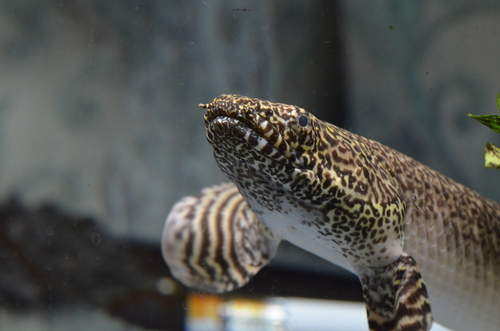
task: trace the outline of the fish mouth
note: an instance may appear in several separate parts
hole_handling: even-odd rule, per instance
[[[257,111],[243,111],[243,109],[222,109],[211,104],[200,104],[201,107],[206,109],[205,116],[205,125],[207,132],[207,138],[210,144],[215,147],[220,147],[219,144],[231,144],[230,138],[238,138],[244,140],[246,144],[259,154],[280,164],[301,168],[302,162],[302,158],[286,141],[280,131],[265,118],[257,114]]]

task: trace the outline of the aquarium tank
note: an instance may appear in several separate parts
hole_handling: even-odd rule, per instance
[[[302,107],[319,119],[394,148],[491,199],[500,202],[500,175],[483,167],[484,143],[499,144],[499,136],[466,116],[493,114],[500,85],[500,5],[490,1],[435,2],[355,1],[271,1],[49,0],[0,0],[0,330],[94,330],[242,331],[273,330],[307,331],[334,330],[346,331],[369,330],[361,283],[356,274],[283,240],[274,258],[245,285],[223,294],[187,287],[164,261],[161,245],[164,223],[175,203],[187,196],[196,196],[205,188],[229,181],[217,165],[211,145],[207,141],[203,105],[223,94],[236,94]],[[437,323],[432,330],[446,330]]]

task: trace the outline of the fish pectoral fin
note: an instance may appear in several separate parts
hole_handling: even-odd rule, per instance
[[[432,315],[427,290],[417,266],[416,262],[409,254],[403,253],[397,260],[385,267],[360,267],[356,268],[362,284],[365,303],[367,308],[368,322],[371,331],[397,331],[401,330],[416,331],[429,331],[432,325]]]
[[[174,276],[187,286],[210,292],[221,292],[230,291],[244,285],[262,268],[266,265],[275,254],[280,240],[276,238],[269,232],[251,210],[234,184],[223,184],[204,189],[198,196],[190,196],[182,199],[174,205],[166,220],[162,237],[162,250],[163,256]]]

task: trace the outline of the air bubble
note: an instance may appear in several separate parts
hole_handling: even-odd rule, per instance
[[[156,284],[156,288],[158,292],[164,295],[171,295],[175,293],[177,287],[175,281],[168,277],[162,277],[160,278],[159,278]]]
[[[254,286],[253,283],[248,283],[247,286],[246,285],[248,291],[251,292],[254,290]]]
[[[64,273],[62,281],[63,285],[67,285],[69,281],[69,275],[66,273]]]
[[[98,245],[101,243],[101,238],[99,233],[93,233],[91,239],[92,243],[97,246]]]

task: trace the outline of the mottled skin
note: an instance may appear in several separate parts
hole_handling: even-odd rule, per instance
[[[390,173],[387,164],[376,158],[365,141],[353,145],[355,135],[326,124],[300,108],[237,96],[220,96],[209,106],[205,116],[208,139],[214,149],[214,156],[220,168],[239,189],[258,217],[270,212],[286,214],[303,208],[305,214],[298,224],[287,224],[293,227],[311,227],[313,236],[324,244],[338,251],[353,264],[383,266],[395,260],[401,254],[403,243],[402,229],[405,207],[401,198],[399,184]],[[301,119],[306,122],[305,126],[298,124]],[[274,229],[273,233],[287,231]]]
[[[256,217],[250,217],[259,229],[258,243],[266,253],[266,260],[259,264],[259,269],[274,252],[276,243],[284,239],[357,273],[361,281],[367,305],[370,330],[429,330],[431,323],[430,304],[437,321],[458,330],[500,330],[500,206],[410,158],[379,143],[359,136],[320,120],[299,107],[232,95],[222,95],[206,106],[205,121],[208,140],[214,149],[214,156],[220,168],[236,186]],[[173,235],[165,240],[168,233],[182,233],[173,229],[190,221],[190,217],[179,217],[180,212],[172,212],[167,221],[172,231],[164,230],[164,255],[171,268],[182,255],[185,261],[192,249],[175,250],[167,247],[180,247]],[[217,277],[208,278],[190,271],[179,277],[192,285],[188,279],[221,285]],[[212,259],[211,268],[224,269],[225,261]],[[234,218],[222,215],[219,224],[234,224]],[[251,277],[258,269],[246,272],[241,268],[242,279]],[[222,244],[216,249],[227,250]],[[236,283],[242,286],[247,280]],[[190,233],[197,232],[193,226]]]

